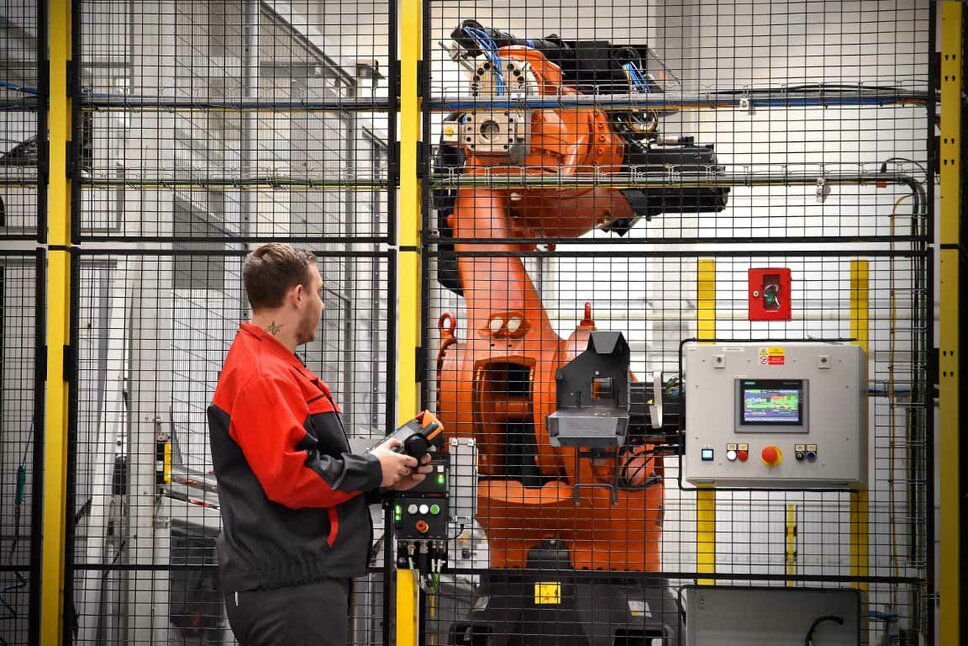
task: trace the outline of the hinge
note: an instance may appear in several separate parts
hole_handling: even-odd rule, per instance
[[[421,59],[416,62],[417,92],[418,98],[424,98],[425,76],[427,72],[427,67],[426,62]]]
[[[390,164],[390,179],[393,185],[398,185],[400,178],[401,145],[399,141],[395,141],[393,144],[393,155]]]
[[[68,97],[73,97],[77,96],[78,79],[77,72],[77,66],[73,60],[68,60],[66,63],[66,88]]]
[[[72,140],[65,142],[65,156],[66,162],[65,167],[66,176],[71,179],[75,179],[75,168],[76,168],[74,156],[74,149]]]
[[[70,384],[74,383],[76,376],[77,365],[76,358],[76,353],[72,347],[66,344],[63,348],[63,360],[62,377],[64,381]]]
[[[416,92],[418,98],[423,98],[427,71],[429,68],[425,61],[421,60],[416,60],[416,83],[417,87]],[[390,73],[396,80],[396,97],[399,103],[401,99],[401,90],[402,66],[401,61],[398,60],[393,62]]]
[[[424,379],[426,364],[424,348],[418,345],[415,349],[415,382],[422,383]]]

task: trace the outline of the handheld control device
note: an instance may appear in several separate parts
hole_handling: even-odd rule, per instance
[[[432,453],[441,450],[444,438],[442,423],[431,413],[425,410],[404,424],[369,448],[367,452],[391,439],[397,439],[402,443],[394,450],[418,459],[427,453]]]
[[[414,570],[419,585],[425,587],[424,577],[420,573],[431,575],[439,574],[447,559],[447,539],[450,516],[448,487],[447,456],[444,452],[444,425],[430,412],[425,410],[370,447],[369,451],[390,439],[397,439],[401,444],[393,450],[418,459],[430,453],[432,471],[423,481],[411,489],[391,498],[393,527],[397,550],[397,567]]]

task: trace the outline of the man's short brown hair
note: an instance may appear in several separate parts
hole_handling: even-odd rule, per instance
[[[253,310],[278,307],[282,305],[286,294],[293,286],[300,284],[309,289],[313,283],[310,267],[316,264],[316,257],[305,250],[297,249],[283,243],[268,243],[257,248],[245,258],[243,270],[243,279],[249,302]]]

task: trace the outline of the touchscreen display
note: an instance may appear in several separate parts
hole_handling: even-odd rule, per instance
[[[751,380],[742,382],[740,395],[742,412],[740,421],[744,425],[801,425],[803,421],[804,391],[802,381],[769,382],[764,380]]]

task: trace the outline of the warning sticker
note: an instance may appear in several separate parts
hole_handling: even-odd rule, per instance
[[[765,365],[776,366],[785,364],[785,348],[781,347],[760,347],[759,352],[758,361],[759,365]]]
[[[556,605],[561,603],[561,586],[560,582],[536,582],[534,585],[534,601],[535,605],[546,604]]]

